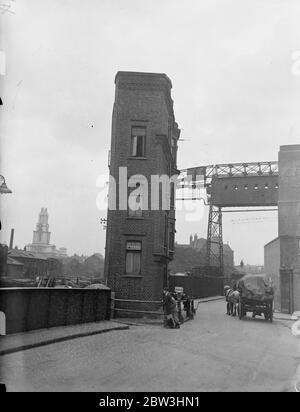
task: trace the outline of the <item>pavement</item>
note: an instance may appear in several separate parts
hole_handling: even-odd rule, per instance
[[[109,332],[115,330],[122,330],[127,329],[131,326],[148,325],[162,325],[162,317],[151,319],[146,317],[138,318],[123,318],[112,319],[109,321],[104,321],[95,323],[91,323],[50,328],[37,330],[21,333],[4,336],[0,336],[0,356],[7,354],[25,350],[40,346],[51,344],[63,341],[101,333]],[[195,299],[195,306],[196,312],[201,304],[220,300],[224,300],[224,296],[215,296],[201,299]],[[277,312],[274,312],[274,319],[281,320],[293,321],[290,315]],[[188,318],[184,318],[184,322],[191,320]]]
[[[155,318],[142,317],[136,318],[130,317],[117,317],[115,321],[117,322],[126,324],[130,326],[147,325],[162,325],[163,319],[163,315],[160,316]],[[197,311],[200,304],[219,300],[223,300],[226,299],[222,296],[215,296],[211,297],[198,299],[194,299],[194,306],[196,310]],[[184,322],[191,320],[190,318],[186,318],[185,316],[185,312],[183,311]]]
[[[221,300],[214,300],[199,306],[194,320],[184,323],[180,329],[164,329],[162,324],[130,326],[130,329],[112,331],[65,341],[0,356],[0,380],[6,384],[8,392],[19,391],[115,392],[165,391],[176,392],[182,391],[197,392],[213,391],[264,392],[295,391],[295,378],[300,359],[299,338],[291,333],[291,321],[274,319],[273,323],[267,322],[263,317],[239,319],[225,314],[225,302]]]
[[[129,326],[117,322],[109,321],[101,321],[101,322],[55,327],[47,329],[41,329],[27,332],[8,335],[4,336],[0,336],[0,356],[7,354],[30,349],[37,347],[56,343],[72,339],[81,338],[85,336],[89,336],[112,331],[129,329]]]
[[[278,312],[275,311],[273,314],[273,319],[279,320],[290,321],[294,322],[296,320],[294,319],[293,319],[291,314],[284,313]]]
[[[0,336],[0,356],[7,354],[25,350],[40,346],[51,344],[63,341],[101,333],[108,332],[115,330],[121,330],[128,329],[130,325],[141,325],[145,324],[154,325],[162,325],[162,317],[156,319],[140,318],[127,318],[113,319],[109,321],[104,321],[93,323],[55,327],[47,329],[42,329],[21,333],[3,336]],[[224,297],[216,296],[197,300],[195,304],[222,299]]]

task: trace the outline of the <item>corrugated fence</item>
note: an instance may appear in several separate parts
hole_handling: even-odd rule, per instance
[[[72,325],[81,323],[94,322],[110,318],[110,308],[111,290],[89,289],[70,289],[48,288],[2,288],[0,291],[0,311],[4,312],[6,320],[6,334],[14,333],[57,326]]]

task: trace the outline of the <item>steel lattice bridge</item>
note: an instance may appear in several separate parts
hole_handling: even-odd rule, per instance
[[[206,264],[208,267],[213,266],[219,266],[222,276],[224,272],[222,214],[224,208],[233,208],[233,210],[225,210],[228,212],[239,211],[243,212],[256,210],[260,211],[275,210],[278,204],[279,170],[277,161],[269,162],[233,163],[194,167],[181,170],[180,173],[177,186],[177,195],[181,190],[181,197],[177,196],[177,200],[202,200],[205,204],[209,206],[209,212],[207,238],[207,249]],[[256,207],[268,207],[268,209],[252,209]],[[248,207],[248,209],[236,209]]]

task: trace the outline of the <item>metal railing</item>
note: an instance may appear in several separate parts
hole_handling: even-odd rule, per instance
[[[113,315],[115,311],[116,312],[125,312],[130,313],[143,314],[156,315],[163,316],[164,314],[163,312],[146,310],[141,310],[122,308],[117,308],[115,304],[111,306],[111,308]],[[149,301],[139,300],[123,299],[119,299],[112,297],[111,298],[112,302],[120,302],[131,303],[146,304],[150,304],[163,305],[163,301]]]
[[[112,303],[111,308],[111,313],[113,318],[116,312],[124,312],[136,314],[143,314],[163,316],[165,315],[163,311],[139,310],[135,309],[121,308],[116,308],[115,302],[135,303],[146,304],[150,304],[163,305],[163,301],[148,301],[140,300],[120,299],[112,297],[111,298]],[[195,313],[194,303],[194,299],[186,299],[182,299],[176,300],[177,304],[178,316],[183,322],[183,317],[182,312],[186,311],[186,318],[192,319]]]

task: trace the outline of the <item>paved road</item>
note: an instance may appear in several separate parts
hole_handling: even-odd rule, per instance
[[[133,326],[128,330],[81,338],[37,348],[0,357],[0,380],[6,382],[8,391],[202,391],[276,391],[287,390],[299,362],[298,340],[290,333],[291,322],[276,321],[272,324],[262,319],[246,319],[242,321],[224,314],[224,301],[216,301],[200,305],[195,320],[186,323],[178,330],[168,330],[156,325]]]

